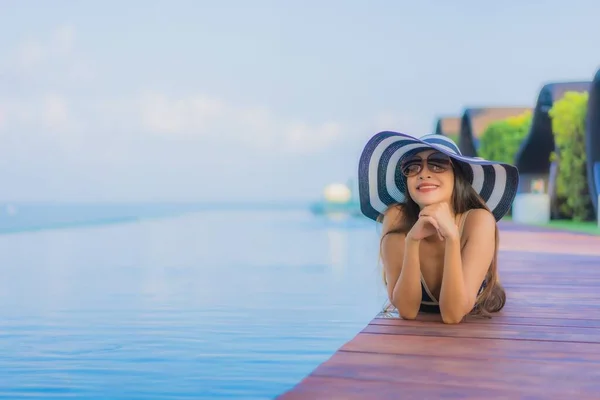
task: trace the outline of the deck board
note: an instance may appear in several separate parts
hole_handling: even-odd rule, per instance
[[[458,325],[442,325],[439,315],[420,315],[416,321],[404,321],[397,314],[376,316],[366,327],[303,380],[278,398],[283,399],[435,399],[557,398],[600,399],[600,236],[522,226],[502,222],[501,227],[501,241],[499,257],[500,278],[507,291],[507,303],[505,309],[491,319],[470,318]]]

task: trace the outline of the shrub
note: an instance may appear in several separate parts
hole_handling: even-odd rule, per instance
[[[479,143],[478,155],[486,159],[508,163],[514,163],[515,158],[521,144],[524,139],[528,134],[532,119],[532,115],[531,111],[526,111],[520,115],[493,122],[487,127],[482,136]]]
[[[549,112],[552,122],[555,144],[555,150],[551,155],[551,161],[558,161],[558,171],[556,181],[556,194],[560,213],[570,217],[574,220],[579,221],[593,219],[593,208],[589,193],[587,181],[585,142],[585,119],[587,111],[588,92],[566,92],[563,98],[554,103]]]

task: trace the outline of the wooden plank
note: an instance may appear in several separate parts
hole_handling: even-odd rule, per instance
[[[525,227],[503,222],[499,258],[500,276],[507,292],[507,303],[503,311],[488,319],[468,317],[463,323],[456,325],[442,325],[440,315],[422,314],[414,321],[401,320],[396,313],[381,314],[329,359],[298,384],[280,397],[286,399],[304,398],[321,399],[438,398],[442,399],[495,398],[558,398],[597,399],[600,392],[600,273],[600,236],[595,236]]]
[[[283,394],[277,398],[283,400],[365,400],[373,399],[392,400],[421,400],[425,399],[458,400],[476,400],[487,399],[502,400],[519,398],[519,391],[510,388],[496,389],[480,388],[476,386],[458,389],[453,386],[444,386],[431,381],[426,384],[410,382],[404,382],[400,384],[392,382],[350,379],[310,375],[292,390]],[[577,399],[586,399],[586,397],[578,397]]]
[[[548,326],[592,328],[600,328],[600,319],[568,319],[564,318],[540,317],[504,316],[501,318],[493,318],[489,319],[481,318],[469,317],[465,320],[470,324],[495,325],[499,324],[504,325]],[[397,318],[389,318],[377,317],[369,324],[378,325],[399,325],[405,323]],[[418,321],[442,323],[441,318],[439,314],[430,314],[432,315],[419,316]]]
[[[521,393],[533,395],[544,393],[550,386],[554,394],[559,393],[567,398],[573,398],[581,394],[600,394],[600,366],[566,361],[555,363],[521,360],[496,359],[486,362],[484,368],[481,360],[474,360],[461,358],[413,356],[389,354],[340,352],[332,358],[318,367],[313,374],[317,376],[362,380],[393,382],[403,384],[408,382],[420,383],[424,386],[433,382],[447,386],[454,386],[459,389],[472,387],[475,382],[478,387],[493,390],[500,390],[513,386],[517,387]]]
[[[562,341],[588,343],[600,343],[600,334],[599,330],[575,327],[567,327],[537,326],[529,325],[525,326],[509,325],[493,325],[483,326],[479,324],[459,324],[447,326],[437,323],[428,323],[407,321],[401,325],[394,326],[369,324],[362,332],[390,335],[406,335],[452,337],[525,340],[552,341]]]
[[[515,274],[508,276],[502,269],[502,284],[508,287],[522,285],[536,285],[541,287],[547,285],[548,277],[539,275],[533,272],[528,274],[524,273],[518,276]],[[587,275],[588,276],[574,276],[561,278],[555,285],[556,287],[573,285],[575,286],[584,288],[589,287],[596,287],[600,286],[600,277],[595,277]]]
[[[503,314],[504,316],[519,317],[530,317],[559,318],[588,319],[592,319],[596,320],[600,319],[600,310],[580,310],[574,307],[564,306],[561,307],[557,306],[551,309],[544,307],[522,306],[524,307],[507,307]]]
[[[475,338],[435,337],[391,335],[382,340],[379,335],[368,333],[359,333],[354,339],[344,345],[339,351],[370,353],[444,357],[489,360],[499,358],[518,360],[530,360],[559,362],[565,360],[574,362],[591,363],[590,368],[600,368],[600,344],[595,344],[572,342],[547,342],[498,339],[494,340]]]

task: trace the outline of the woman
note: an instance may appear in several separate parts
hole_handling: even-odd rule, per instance
[[[460,323],[467,314],[487,316],[502,309],[506,300],[505,292],[499,282],[497,268],[498,234],[497,223],[507,212],[515,196],[519,178],[517,169],[512,165],[463,156],[453,141],[441,135],[429,135],[419,138],[395,132],[382,132],[375,135],[366,145],[360,160],[359,171],[359,195],[363,214],[372,219],[382,222],[381,255],[389,300],[403,319],[415,319],[419,312],[439,312],[444,323]]]

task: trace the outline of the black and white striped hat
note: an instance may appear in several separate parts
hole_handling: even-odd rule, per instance
[[[376,134],[368,141],[360,157],[358,172],[359,198],[362,213],[369,218],[376,220],[390,205],[405,202],[405,178],[400,169],[400,164],[404,156],[430,149],[435,149],[447,155],[460,164],[466,176],[467,180],[486,203],[498,222],[507,213],[516,195],[519,179],[518,169],[514,166],[509,164],[487,160],[477,157],[466,157],[461,154],[459,148],[451,139],[439,134],[431,134],[417,138],[406,134],[388,131],[384,131]]]

